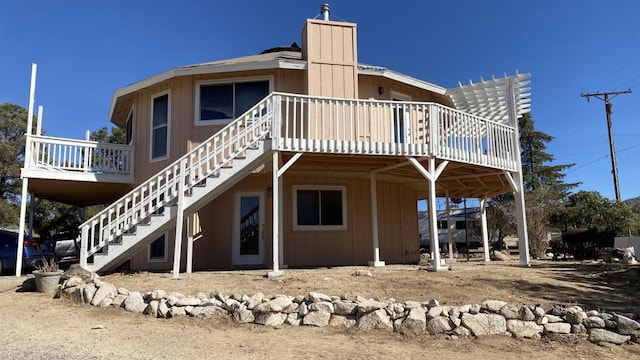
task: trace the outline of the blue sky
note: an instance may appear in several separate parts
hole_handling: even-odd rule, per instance
[[[606,197],[614,198],[604,107],[601,101],[579,98],[581,92],[620,90],[630,88],[635,92],[614,98],[613,125],[622,199],[640,196],[636,179],[640,178],[640,123],[638,116],[640,105],[640,2],[632,0],[530,1],[497,0],[421,1],[330,1],[333,16],[358,24],[358,56],[360,62],[386,67],[446,87],[453,87],[462,82],[518,71],[532,73],[532,113],[537,129],[556,137],[547,149],[556,157],[556,163],[575,163],[574,168],[567,171],[567,182],[581,181],[583,190],[597,190]],[[27,106],[31,62],[38,63],[36,103],[44,106],[44,130],[51,136],[84,138],[84,132],[109,125],[107,114],[113,90],[177,66],[253,54],[268,48],[300,41],[300,31],[305,20],[318,14],[321,1],[174,1],[161,0],[57,1],[18,1],[0,0],[0,103],[12,102]]]

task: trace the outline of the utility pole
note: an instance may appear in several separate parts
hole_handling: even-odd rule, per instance
[[[612,166],[612,171],[616,201],[620,202],[621,200],[618,177],[618,173],[614,142],[612,131],[612,123],[611,119],[612,107],[610,100],[618,95],[632,93],[631,88],[624,91],[598,92],[594,93],[581,93],[580,96],[586,98],[589,103],[590,97],[594,97],[603,101],[605,105],[608,133]]]

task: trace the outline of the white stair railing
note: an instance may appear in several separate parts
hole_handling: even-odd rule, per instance
[[[165,207],[175,204],[178,195],[178,189],[184,189],[180,196],[190,193],[193,187],[206,181],[208,177],[217,175],[223,167],[230,166],[233,160],[255,145],[261,140],[270,136],[271,124],[274,118],[274,94],[265,98],[251,109],[195,148],[159,172],[81,225],[80,229],[82,238],[80,259],[82,267],[87,265],[87,258],[107,248],[109,244],[141,222],[149,221],[152,215],[162,213]]]

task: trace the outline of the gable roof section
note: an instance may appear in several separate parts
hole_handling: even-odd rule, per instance
[[[522,115],[531,111],[530,77],[530,73],[520,74],[516,73],[515,75],[496,79],[495,77],[490,80],[481,79],[481,82],[475,84],[471,82],[464,86],[461,84],[457,87],[447,90],[446,93],[451,99],[455,105],[456,109],[490,120],[505,124],[509,124],[509,87],[512,83],[515,94],[516,112],[518,118]]]
[[[285,69],[302,70],[306,69],[307,61],[302,59],[302,54],[297,51],[274,51],[260,54],[210,62],[201,63],[178,67],[161,73],[116,90],[113,94],[108,116],[110,120],[120,126],[124,126],[124,122],[113,118],[116,107],[120,102],[118,111],[128,112],[132,99],[128,99],[127,95],[161,82],[179,76],[220,73],[239,71],[274,69]],[[380,76],[433,92],[440,95],[445,95],[447,89],[382,67],[363,64],[358,64],[358,74]]]

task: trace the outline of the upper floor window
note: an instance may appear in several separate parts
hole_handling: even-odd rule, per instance
[[[244,113],[268,95],[271,90],[271,83],[269,79],[246,81],[206,82],[198,83],[196,91],[196,123],[202,125],[223,125],[228,123]]]
[[[133,142],[133,108],[132,108],[127,119],[126,126],[126,141],[125,143],[130,146]]]
[[[168,92],[153,96],[152,100],[151,143],[151,160],[157,160],[167,158],[169,151],[169,134],[170,112],[170,97]]]

